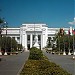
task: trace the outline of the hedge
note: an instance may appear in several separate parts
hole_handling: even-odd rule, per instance
[[[35,47],[32,47],[30,50],[29,60],[30,59],[35,60],[39,60],[43,59],[43,54],[41,50]]]
[[[72,75],[70,74],[64,70],[54,63],[50,62],[47,60],[28,60],[24,66],[24,67],[20,75]]]
[[[44,56],[41,50],[35,48],[31,48],[30,51],[29,59],[27,60],[24,66],[24,67],[21,72],[20,75],[72,75],[70,74],[66,71],[64,70],[59,66],[52,62],[50,62],[46,56]],[[33,49],[34,49],[34,50],[33,51]]]

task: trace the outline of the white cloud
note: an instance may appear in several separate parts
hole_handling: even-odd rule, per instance
[[[74,16],[74,21],[70,22],[68,22],[68,24],[75,25],[75,18]]]

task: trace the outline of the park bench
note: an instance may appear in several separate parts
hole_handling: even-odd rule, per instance
[[[12,54],[16,54],[17,56],[18,52],[12,52]]]
[[[17,56],[18,52],[6,52],[9,54],[16,54]]]

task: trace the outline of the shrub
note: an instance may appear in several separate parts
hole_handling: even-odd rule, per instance
[[[61,66],[59,66],[54,63],[49,61],[46,56],[44,56],[41,50],[34,47],[30,49],[30,53],[29,58],[26,62],[23,69],[22,70],[20,74],[21,75],[72,75],[70,74],[61,68],[59,67]]]
[[[20,75],[72,75],[70,74],[64,70],[54,63],[52,62],[47,61],[49,60],[28,60],[24,66],[24,67]]]
[[[35,47],[32,47],[30,50],[29,60],[30,59],[35,60],[39,60],[43,59],[43,54],[41,50]]]

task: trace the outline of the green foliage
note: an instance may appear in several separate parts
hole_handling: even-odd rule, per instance
[[[29,59],[38,60],[42,59],[43,58],[43,54],[41,50],[35,47],[32,47],[30,50],[30,52]]]
[[[50,36],[47,40],[47,46],[45,47],[49,48],[52,47],[51,42],[51,38]]]
[[[23,48],[22,45],[23,44],[18,44],[18,49],[22,50],[21,49]]]
[[[59,51],[59,46],[61,51],[62,50],[63,52],[64,48],[65,45],[65,48],[66,52],[70,51],[69,50],[69,45],[72,52],[73,50],[73,38],[74,36],[74,41],[75,39],[75,35],[72,35],[72,36],[67,34],[64,32],[64,35],[61,36],[61,33],[59,32],[55,35],[57,46],[56,50]]]
[[[13,38],[11,39],[12,43],[12,48],[15,50],[17,50],[17,45],[18,45],[15,39]]]
[[[0,18],[0,24],[4,22],[3,19]]]
[[[26,62],[23,69],[22,70],[20,74],[21,75],[72,75],[70,74],[61,68],[59,67],[61,66],[59,66],[54,63],[49,61],[46,56],[44,56],[41,50],[34,47],[30,49],[30,53],[29,58]]]
[[[3,36],[5,37],[0,37],[0,41],[1,49],[4,50],[6,49],[8,53],[9,52],[11,51],[11,47],[15,52],[17,49],[17,47],[18,45],[15,39],[10,37],[7,37]],[[19,46],[20,46],[20,45],[19,44]]]
[[[47,60],[28,60],[24,66],[24,67],[21,73],[19,74],[22,75],[72,75],[70,74],[64,70],[54,63],[50,62]]]

